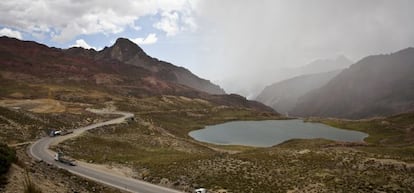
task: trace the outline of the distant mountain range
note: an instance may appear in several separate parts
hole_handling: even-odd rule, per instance
[[[258,96],[256,100],[261,102],[271,107],[280,113],[285,114],[289,114],[296,106],[298,99],[310,91],[321,87],[342,71],[340,70],[335,70],[335,71],[312,74],[303,75],[279,82],[266,87]]]
[[[316,60],[304,66],[298,68],[295,70],[302,74],[311,74],[325,72],[329,72],[334,71],[339,69],[343,69],[349,67],[353,62],[344,56],[342,55],[341,55],[333,59],[322,59]]]
[[[294,108],[293,113],[300,116],[313,116],[334,117],[358,119],[359,118],[366,118],[376,116],[384,116],[414,110],[414,48],[408,48],[392,54],[369,56],[352,65],[336,76],[325,85],[320,88],[311,91],[299,98],[297,106]]]
[[[303,75],[314,74],[318,73],[329,72],[341,69],[344,69],[350,66],[350,65],[354,63],[346,57],[342,55],[339,56],[331,59],[330,58],[326,59],[319,59],[309,63],[303,66],[292,68],[290,68],[280,69],[278,74],[275,75],[276,80],[275,83]]]
[[[13,92],[25,88],[33,89],[40,85],[44,87],[51,85],[57,85],[78,88],[92,88],[117,95],[139,97],[162,95],[172,95],[203,99],[216,104],[272,112],[272,109],[258,102],[250,101],[239,95],[226,95],[220,87],[207,80],[198,77],[186,69],[148,56],[140,47],[127,39],[121,38],[117,40],[115,44],[100,51],[90,49],[76,48],[65,49],[51,48],[44,45],[29,41],[22,41],[12,38],[0,37],[0,97],[21,97],[21,93]],[[335,117],[356,119],[391,115],[397,113],[414,110],[414,48],[408,48],[392,54],[369,56],[341,71],[333,71],[300,76],[268,86],[257,99],[281,112],[289,112],[289,115]],[[324,65],[327,69],[333,69],[325,66],[334,66],[339,67],[346,66],[349,61],[345,58],[340,57],[330,61],[340,65],[330,64],[324,60],[302,67],[303,71],[312,72],[312,66],[321,71]],[[31,90],[23,96],[31,98],[47,97],[48,93],[44,91]],[[64,98],[77,96],[60,93],[58,97]]]
[[[28,84],[55,84],[72,86],[76,87],[80,86],[101,89],[125,96],[141,97],[159,95],[176,95],[204,99],[220,105],[229,105],[273,112],[271,108],[254,101],[248,101],[243,97],[235,95],[226,95],[223,89],[207,80],[198,77],[186,69],[148,56],[140,47],[129,40],[124,38],[117,39],[114,45],[105,48],[101,51],[89,50],[77,47],[66,49],[51,48],[44,45],[29,41],[22,41],[12,38],[0,37],[0,78],[4,85],[11,88],[1,88],[8,93],[21,83]],[[10,97],[3,92],[0,97]],[[34,92],[32,97],[36,97]]]
[[[276,75],[278,79],[285,78],[264,88],[262,92],[257,96],[255,100],[259,101],[271,107],[277,111],[284,114],[289,114],[296,106],[298,99],[310,91],[321,87],[325,84],[342,70],[350,66],[352,62],[344,56],[341,55],[333,59],[319,59],[300,67],[287,69],[283,69],[281,75]]]
[[[333,117],[357,119],[378,116],[386,116],[398,113],[414,110],[414,48],[408,48],[389,55],[383,55],[369,56],[365,58],[345,69],[322,73],[302,75],[273,84],[265,88],[256,99],[281,113],[289,113],[290,115],[307,117],[310,116]],[[326,62],[321,62],[319,66],[335,66],[339,67],[342,65],[329,65],[327,60],[318,60]],[[310,70],[314,62],[302,68]],[[338,59],[341,61],[346,61],[346,59]]]

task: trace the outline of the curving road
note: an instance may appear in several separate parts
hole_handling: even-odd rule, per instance
[[[142,193],[179,193],[179,191],[159,186],[142,181],[115,174],[89,167],[84,163],[78,161],[76,166],[71,166],[54,161],[53,156],[55,152],[51,151],[49,148],[49,146],[57,144],[67,139],[78,136],[85,131],[99,127],[107,125],[122,123],[125,119],[135,116],[131,113],[121,112],[102,112],[95,110],[90,110],[96,113],[115,114],[123,115],[122,117],[107,121],[90,125],[85,127],[78,128],[71,134],[62,136],[54,137],[45,137],[33,143],[30,147],[28,153],[33,157],[37,159],[56,166],[60,168],[64,169],[72,173],[98,182],[124,190],[131,192]]]

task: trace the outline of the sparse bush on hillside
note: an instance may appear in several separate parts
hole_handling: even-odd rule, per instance
[[[6,145],[7,144],[0,143],[0,190],[7,182],[6,173],[7,173],[12,163],[16,161],[16,155],[15,151]]]
[[[31,180],[29,175],[27,171],[26,172],[23,184],[24,186],[24,193],[42,193],[42,192]]]

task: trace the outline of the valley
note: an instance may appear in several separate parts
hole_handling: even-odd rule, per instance
[[[110,1],[88,0],[15,0],[0,2],[0,193],[320,193],[414,193],[414,22],[414,0],[378,0],[350,1],[314,0],[310,1],[266,0],[255,1],[219,0],[124,0]]]
[[[0,71],[0,140],[16,151],[17,159],[5,176],[8,182],[1,182],[1,192],[23,192],[22,184],[26,174],[43,193],[53,188],[57,192],[126,192],[107,185],[92,181],[28,156],[26,151],[33,142],[49,135],[51,130],[66,131],[114,119],[119,116],[93,113],[86,109],[98,109],[110,112],[121,111],[134,114],[134,118],[119,124],[102,126],[85,132],[51,147],[55,151],[62,151],[66,155],[92,167],[179,191],[190,192],[199,187],[207,188],[211,192],[255,193],[268,192],[414,192],[414,113],[405,109],[391,115],[352,120],[337,118],[307,116],[304,121],[321,123],[338,128],[363,132],[370,135],[361,142],[345,142],[322,139],[292,139],[271,147],[252,147],[236,145],[217,145],[195,141],[187,133],[212,125],[233,121],[272,120],[291,119],[258,102],[249,100],[236,94],[226,94],[218,87],[206,80],[200,79],[186,70],[148,56],[136,45],[125,39],[120,39],[112,46],[98,52],[79,48],[65,50],[2,37],[0,47],[0,59],[2,67]],[[184,85],[183,80],[193,82]]]
[[[128,133],[123,132],[124,127],[113,126],[93,131],[87,135],[72,141],[64,142],[65,149],[77,158],[94,163],[129,166],[133,169],[136,178],[171,187],[176,187],[188,191],[200,186],[217,191],[225,189],[230,192],[244,192],[249,189],[255,192],[300,192],[309,191],[330,192],[334,191],[353,192],[364,191],[362,192],[380,191],[391,192],[395,191],[410,192],[412,188],[414,164],[412,140],[407,144],[403,142],[394,144],[386,142],[379,144],[368,137],[366,143],[337,142],[322,139],[304,140],[291,140],[276,146],[268,148],[246,148],[214,146],[216,147],[237,150],[230,153],[225,153],[201,146],[185,139],[154,132],[139,125],[128,125]],[[393,129],[389,132],[387,127],[377,127],[381,131],[369,132],[381,142],[395,137],[398,132],[400,139],[412,137],[412,132],[401,133]],[[412,128],[413,114],[397,116],[397,119],[405,119],[410,122],[401,128]],[[369,131],[365,124],[377,124],[384,120],[376,120],[368,123],[362,121],[361,126],[352,129]],[[76,151],[87,147],[97,147],[85,152]],[[336,122],[328,122],[334,126]]]
[[[53,150],[58,148],[78,160],[90,163],[103,165],[107,168],[131,168],[129,172],[123,175],[190,192],[194,188],[201,186],[215,191],[242,192],[247,189],[252,189],[258,192],[287,192],[320,191],[324,192],[339,191],[380,191],[391,192],[396,191],[411,192],[414,168],[413,146],[412,142],[414,114],[404,114],[382,119],[351,121],[336,119],[314,119],[306,121],[322,122],[337,127],[365,132],[370,134],[365,143],[338,142],[321,139],[305,140],[290,140],[277,146],[266,148],[250,148],[238,146],[222,146],[203,144],[192,140],[184,133],[176,130],[193,124],[190,128],[195,129],[207,123],[200,116],[210,116],[216,122],[238,119],[273,119],[278,117],[254,116],[247,111],[243,113],[233,109],[218,110],[210,106],[212,113],[205,110],[205,115],[201,109],[208,109],[209,105],[202,101],[193,101],[180,97],[164,96],[170,99],[166,102],[160,98],[152,98],[137,102],[136,106],[148,108],[166,109],[148,113],[136,112],[136,121],[91,130],[79,137],[64,142]],[[173,109],[176,104],[191,106],[187,111],[183,109]],[[176,112],[180,112],[180,121],[172,121]],[[32,162],[31,168],[42,168],[42,164]],[[89,188],[99,189],[100,185],[91,183]],[[57,169],[49,168],[41,171],[52,173]],[[24,147],[19,155],[25,159]],[[111,188],[102,187],[103,192],[108,192]],[[37,179],[39,184],[44,184],[45,180]],[[35,176],[43,175],[35,171]]]

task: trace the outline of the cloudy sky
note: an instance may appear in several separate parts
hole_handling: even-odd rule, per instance
[[[316,59],[333,58],[339,55],[344,55],[354,61],[368,55],[394,52],[407,47],[414,47],[414,10],[414,1],[410,0],[278,0],[146,0],[22,0],[11,0],[9,1],[0,1],[0,34],[24,40],[33,40],[51,46],[63,48],[74,46],[98,49],[111,45],[119,37],[129,38],[138,44],[150,55],[189,69],[198,75],[219,84],[229,92],[236,92],[250,97],[263,87],[275,81],[283,68],[292,68],[306,64]]]

